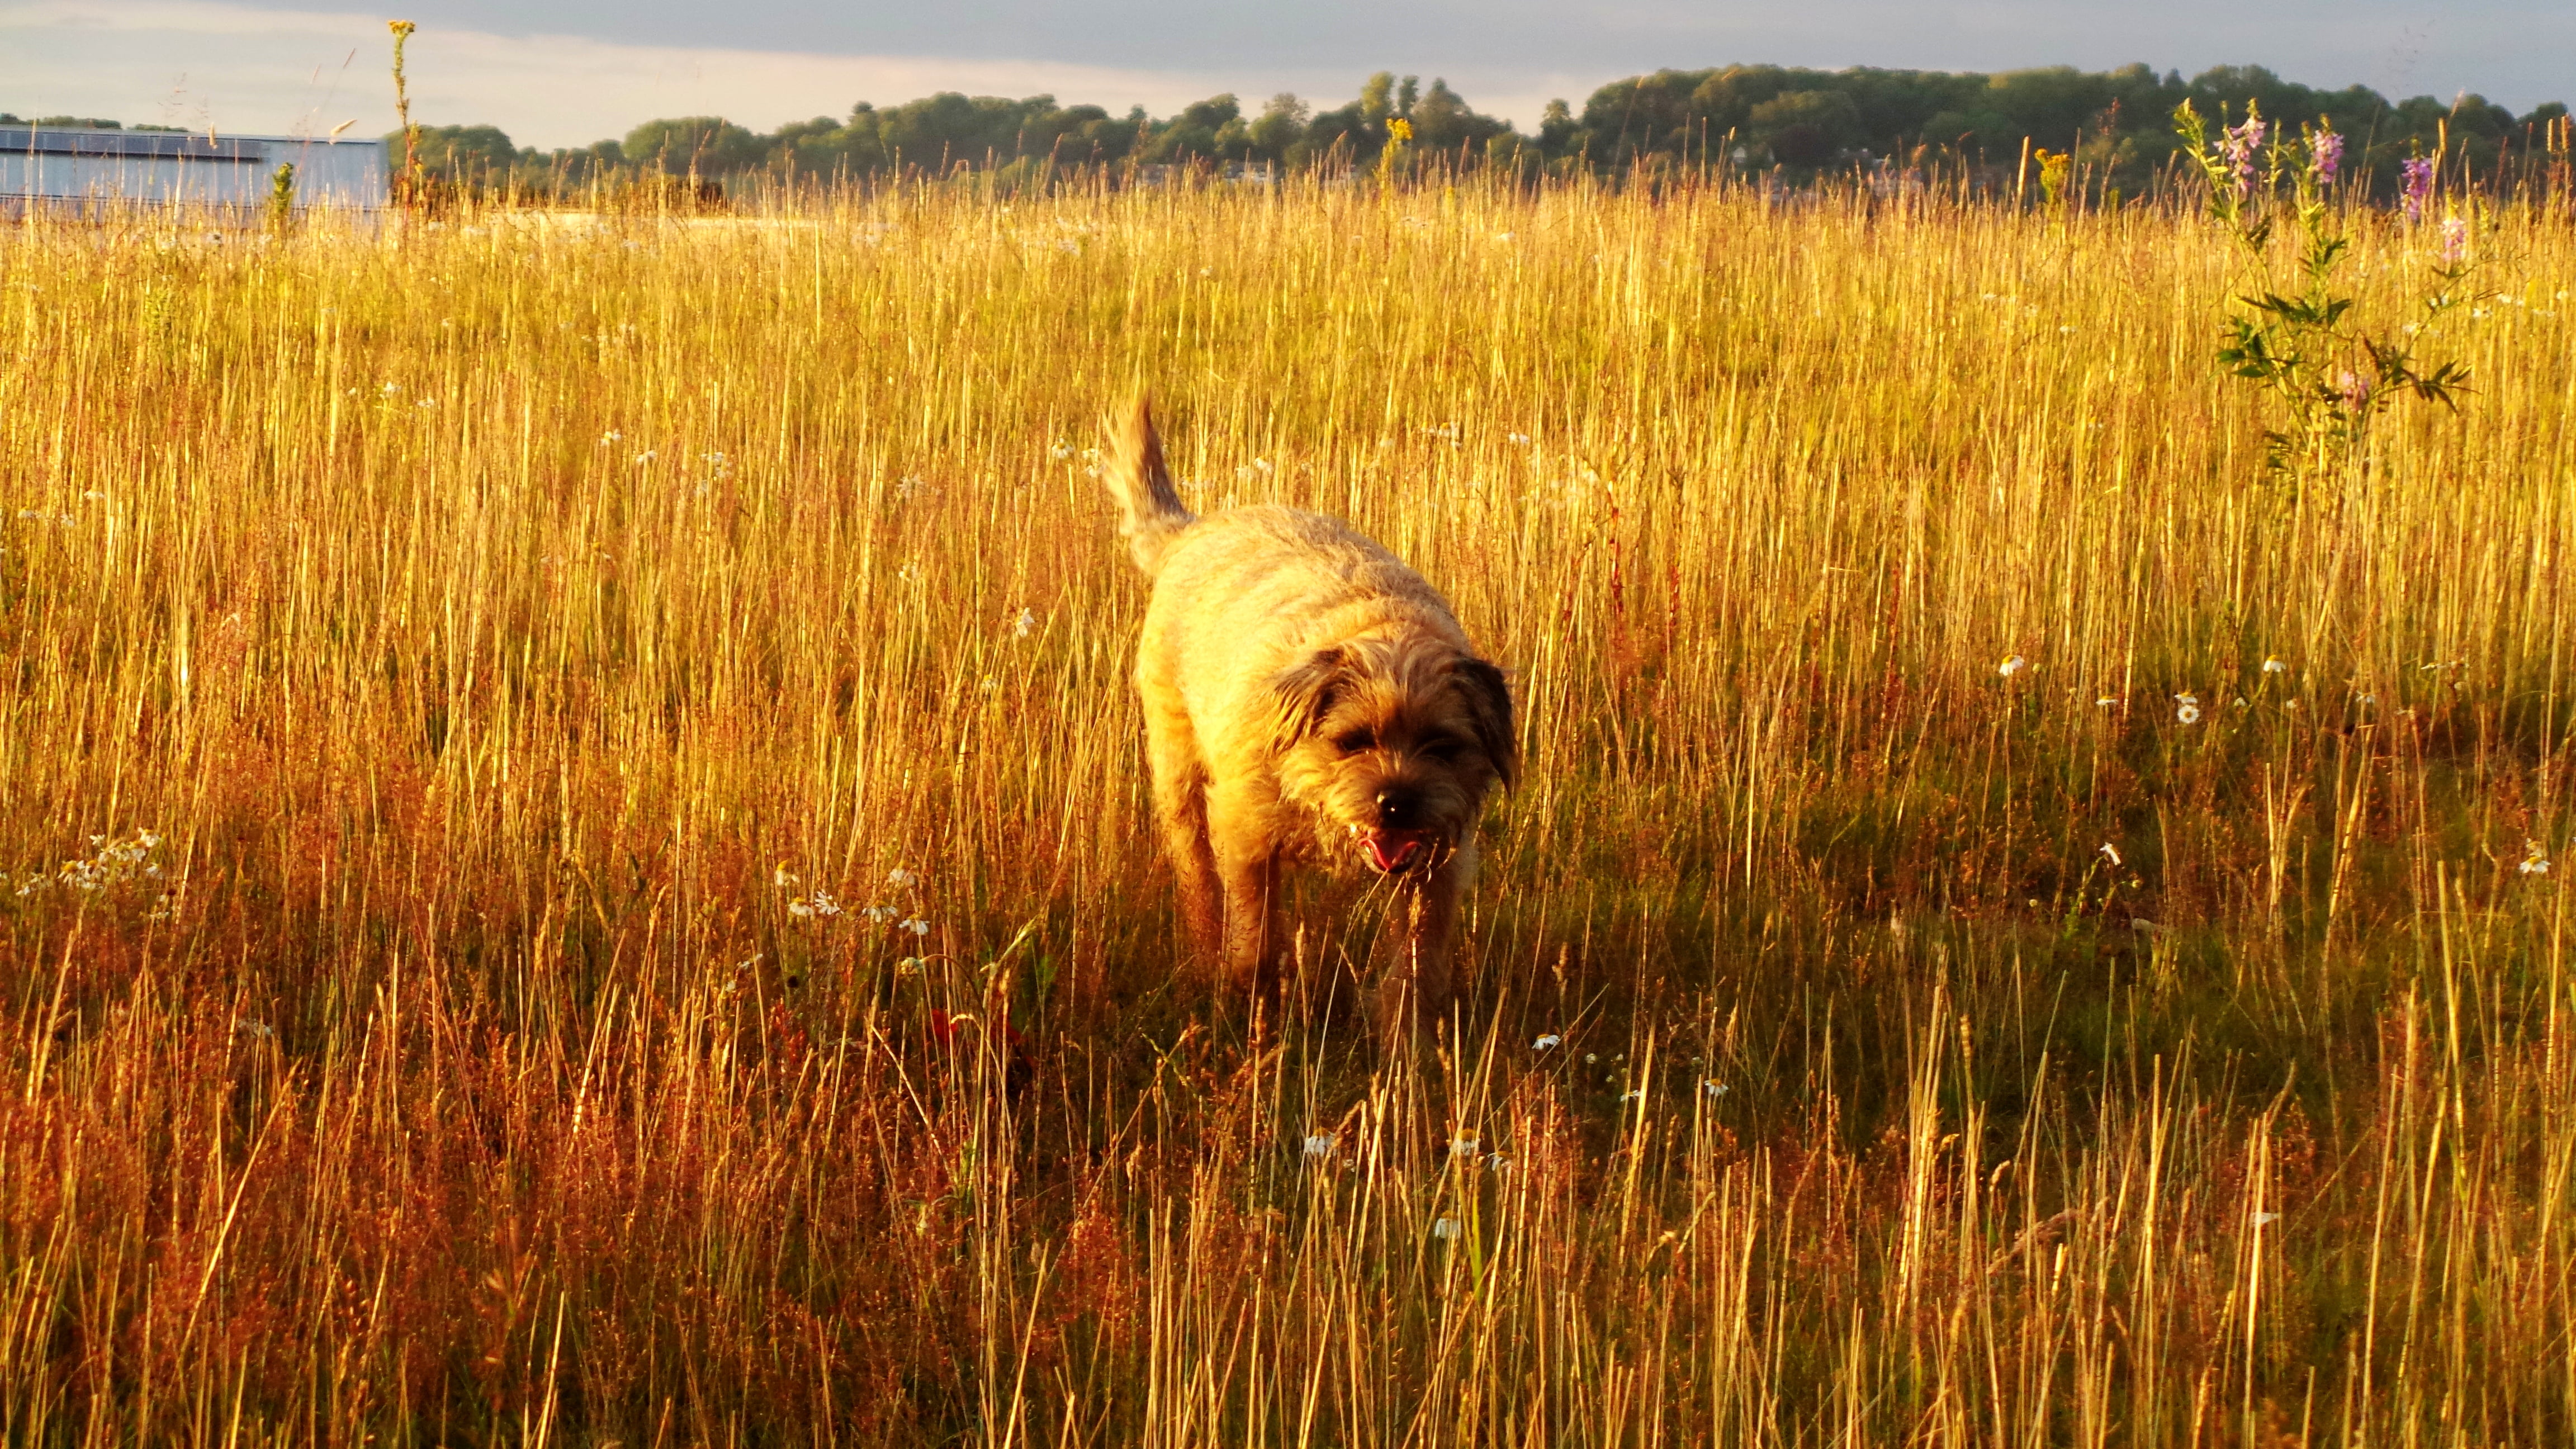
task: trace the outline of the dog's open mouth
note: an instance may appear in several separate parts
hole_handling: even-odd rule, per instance
[[[1430,831],[1380,828],[1362,831],[1359,838],[1363,857],[1378,873],[1391,874],[1428,863],[1433,852]]]

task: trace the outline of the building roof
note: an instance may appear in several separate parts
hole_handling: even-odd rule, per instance
[[[253,136],[225,136],[191,132],[155,132],[0,125],[0,152],[107,157],[138,157],[264,163],[271,145],[381,147],[382,141],[372,138],[344,141],[305,137]]]

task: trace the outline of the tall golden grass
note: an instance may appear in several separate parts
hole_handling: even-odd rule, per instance
[[[2235,256],[2204,222],[2160,209],[2055,217],[1923,197],[1788,205],[1735,191],[1312,190],[989,197],[913,188],[738,221],[549,226],[495,214],[436,229],[219,242],[163,222],[0,231],[0,919],[9,1030],[0,1096],[0,1436],[13,1443],[2552,1444],[2576,1432],[2576,984],[2569,935],[2576,239],[2562,211],[2492,209],[2475,241],[2494,297],[2416,340],[2474,372],[2463,411],[2401,410],[2351,476],[2264,484],[2258,403],[2211,361]],[[1529,778],[1489,819],[1462,1022],[1437,1049],[1382,1059],[1352,1015],[1337,922],[1308,939],[1309,987],[1256,1014],[1191,987],[1148,830],[1126,660],[1144,589],[1110,541],[1092,418],[1139,382],[1155,388],[1194,505],[1277,499],[1347,514],[1421,567],[1516,680]],[[2393,329],[2435,264],[2423,234],[2357,214],[2361,315]]]

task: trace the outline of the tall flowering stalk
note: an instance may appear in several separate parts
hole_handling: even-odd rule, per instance
[[[2295,482],[2360,459],[2372,421],[2407,393],[2455,408],[2467,374],[2455,361],[2420,370],[2399,334],[2368,334],[2350,320],[2356,298],[2337,292],[2333,276],[2351,246],[2329,194],[2340,175],[2346,141],[2325,122],[2303,129],[2295,142],[2248,106],[2245,120],[2210,137],[2206,122],[2187,101],[2174,112],[2177,133],[2205,176],[2211,213],[2241,244],[2250,284],[2224,320],[2217,360],[2228,373],[2260,385],[2278,401],[2287,425],[2266,430],[2266,475]],[[2437,277],[2443,286],[2422,304],[2429,315],[2458,304],[2454,289],[2468,269],[2466,224],[2445,227]],[[2284,212],[2297,228],[2299,282],[2294,292],[2273,283],[2273,229]],[[2431,188],[2432,162],[2408,161],[2403,196],[2409,222],[2421,221]]]
[[[2040,182],[2045,206],[2053,209],[2060,207],[2065,201],[2071,169],[2072,153],[2038,148],[2033,153],[2040,165]]]
[[[2209,206],[2216,217],[2233,225],[2254,196],[2247,175],[2240,170],[2237,152],[2238,128],[2224,127],[2218,142],[2210,141],[2205,120],[2187,99],[2173,113],[2174,123],[2187,155],[2199,166],[2209,189]],[[2250,113],[2248,124],[2254,123]]]
[[[2421,223],[2433,190],[2435,163],[2431,158],[2413,157],[2401,164],[2401,200],[2408,223]]]
[[[1413,135],[1411,122],[1402,116],[1387,120],[1388,138],[1380,156],[1380,177],[1382,182],[1391,184],[1398,171]]]
[[[2232,180],[2232,190],[2240,203],[2253,195],[2258,172],[2256,161],[2261,150],[2267,127],[2253,104],[2249,102],[2247,117],[2240,125],[2223,128],[2217,147],[2220,163]]]
[[[2310,158],[2310,167],[2320,185],[2331,186],[2336,182],[2344,147],[2343,136],[2322,125],[2307,135]]]
[[[392,39],[392,72],[398,116],[404,136],[404,163],[401,200],[407,209],[416,206],[419,194],[419,166],[416,144],[417,133],[409,114],[405,52],[407,41],[417,28],[414,22],[398,19],[387,22]]]

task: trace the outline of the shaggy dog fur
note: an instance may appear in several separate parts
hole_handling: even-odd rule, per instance
[[[1446,1013],[1460,898],[1476,867],[1474,828],[1491,787],[1511,785],[1519,763],[1510,699],[1502,671],[1476,655],[1439,594],[1385,549],[1335,518],[1278,506],[1240,507],[1198,519],[1179,502],[1145,400],[1106,420],[1113,438],[1107,476],[1135,562],[1154,583],[1136,658],[1157,812],[1191,934],[1242,990],[1258,990],[1287,946],[1279,899],[1283,866],[1308,862],[1345,877],[1374,875],[1394,885],[1405,939],[1373,995],[1372,1014],[1382,1035]]]

